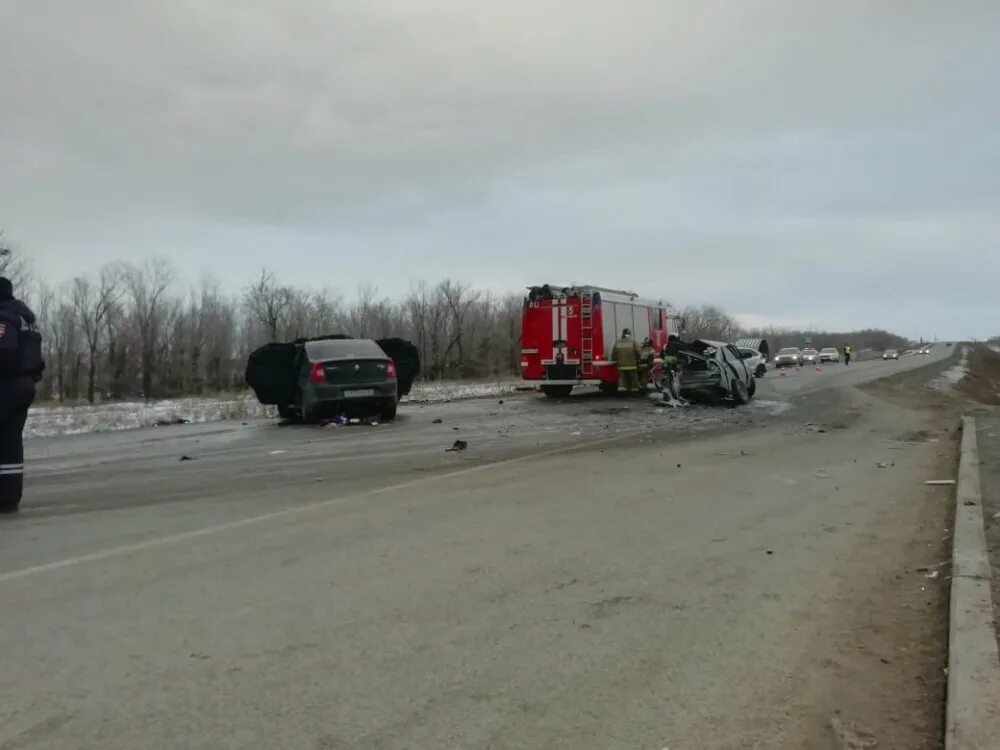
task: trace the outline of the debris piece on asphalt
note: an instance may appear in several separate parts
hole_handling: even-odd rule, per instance
[[[582,432],[578,431],[576,432],[569,433],[572,435],[570,436],[581,436],[582,434]]]
[[[438,418],[438,419],[433,420],[432,424],[443,424],[443,419]]]
[[[197,459],[187,455],[182,455],[179,460],[180,462],[193,461]]]
[[[969,500],[967,500],[962,504],[966,507],[973,507],[977,505],[977,503],[973,501]]]
[[[936,579],[939,577],[940,573],[937,569],[925,574],[925,578],[930,579]]]
[[[870,734],[861,730],[853,723],[846,723],[837,716],[830,720],[838,750],[869,750],[878,747],[878,741]]]
[[[814,475],[818,478],[823,479],[831,479],[832,477],[828,474],[825,473],[821,471],[817,471]]]
[[[890,465],[884,462],[877,462],[877,468],[884,469],[888,468],[889,466]]]
[[[767,555],[774,555],[774,551],[770,549],[769,549],[766,551]]]
[[[931,480],[925,481],[925,485],[942,486],[951,486],[956,485],[956,480],[950,479],[946,479],[944,480]]]
[[[279,455],[287,453],[289,451],[282,449],[278,450],[274,450],[269,452],[269,455]]]
[[[678,469],[682,468],[682,464],[680,463],[678,463],[677,466]]]
[[[456,440],[452,447],[446,450],[446,452],[460,452],[465,451],[468,447],[468,442],[461,440]]]

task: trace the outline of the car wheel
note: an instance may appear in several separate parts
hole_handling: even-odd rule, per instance
[[[748,400],[751,399],[755,396],[757,389],[756,382],[752,378],[747,389],[748,396]]]
[[[289,404],[280,404],[276,407],[280,418],[287,420],[293,418],[296,413],[293,407]]]
[[[748,389],[746,383],[739,379],[734,381],[732,388],[731,396],[737,405],[742,405],[747,403],[749,399]]]
[[[571,395],[573,388],[571,385],[541,385],[541,390],[548,398],[565,398]]]
[[[764,364],[760,364],[757,368],[755,373],[756,377],[761,378],[765,376],[766,372],[766,368]]]
[[[387,422],[395,419],[397,415],[398,403],[394,400],[387,401],[382,404],[379,410],[380,419]]]

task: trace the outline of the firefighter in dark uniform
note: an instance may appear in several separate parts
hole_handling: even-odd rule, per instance
[[[24,303],[14,297],[12,282],[0,276],[0,514],[17,513],[22,497],[24,468],[23,433],[28,411],[35,395],[35,383],[40,380],[44,365],[41,355],[41,338],[35,329],[35,315]]]

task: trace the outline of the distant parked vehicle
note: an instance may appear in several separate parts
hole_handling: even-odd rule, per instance
[[[764,356],[761,352],[753,348],[739,347],[739,351],[746,365],[754,374],[758,378],[764,377],[767,371]]]
[[[929,347],[925,347],[921,349],[920,348],[919,353],[921,355],[930,355],[931,353],[931,348]]]
[[[884,360],[899,360],[900,356],[899,352],[896,350],[888,350],[883,353],[882,358]]]
[[[809,348],[801,351],[802,364],[819,364],[820,360],[820,353],[815,349]]]
[[[801,367],[803,363],[801,351],[798,348],[792,347],[780,349],[775,359],[773,365],[776,369],[793,366],[797,366]]]
[[[822,363],[839,363],[840,359],[840,354],[838,350],[831,347],[820,350],[819,355],[819,361]]]

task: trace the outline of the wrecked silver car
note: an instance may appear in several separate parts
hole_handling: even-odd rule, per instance
[[[681,395],[692,400],[713,401],[729,399],[738,404],[746,404],[756,394],[756,381],[753,371],[748,367],[739,350],[734,345],[723,342],[698,340],[684,345],[677,354],[681,366],[680,387]]]

